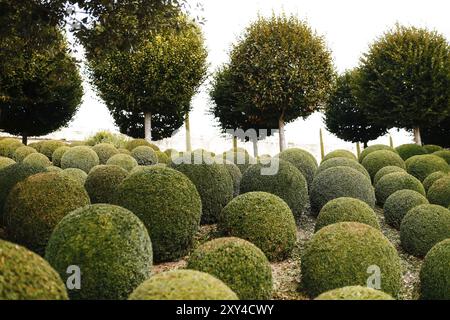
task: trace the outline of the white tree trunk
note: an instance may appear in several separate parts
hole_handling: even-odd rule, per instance
[[[152,114],[150,112],[146,112],[145,115],[144,125],[145,135],[145,139],[150,142],[152,141],[152,135],[151,133],[152,129],[151,118]]]
[[[421,146],[422,144],[420,129],[420,128],[416,127],[418,128],[414,128],[414,139],[415,143]]]
[[[192,150],[191,140],[190,129],[190,124],[189,113],[187,113],[185,118],[186,136],[186,150],[187,152],[191,152]]]
[[[255,158],[258,157],[258,140],[256,136],[253,140],[252,138],[253,148],[254,156]]]
[[[279,142],[280,152],[283,152],[285,149],[286,151],[285,131],[285,126],[283,117],[280,117],[279,122]]]

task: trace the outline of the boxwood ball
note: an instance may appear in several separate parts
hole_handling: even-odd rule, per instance
[[[304,176],[309,186],[311,185],[318,167],[317,161],[312,154],[304,150],[296,148],[291,148],[293,149],[288,149],[280,153],[278,156],[281,159],[289,162],[295,166]]]
[[[110,165],[100,165],[93,168],[90,172],[86,179],[85,188],[88,193],[92,203],[114,203],[115,193],[118,187],[123,180],[128,176],[128,172],[124,169],[118,166]]]
[[[92,147],[92,150],[96,152],[99,158],[99,163],[102,164],[106,164],[107,161],[113,156],[119,153],[118,149],[113,145],[108,143],[101,143]]]
[[[154,260],[158,262],[171,261],[182,257],[188,252],[192,245],[194,236],[199,227],[201,215],[201,199],[193,183],[183,174],[173,169],[161,166],[151,166],[130,175],[119,185],[115,198],[115,203],[130,210],[142,220],[148,231],[153,245]]]
[[[234,189],[233,196],[235,197],[239,195],[240,191],[240,183],[242,178],[242,174],[238,167],[234,164],[232,162],[228,161],[225,160],[225,161],[224,165],[231,177],[233,182],[233,191]]]
[[[397,191],[388,197],[384,205],[384,215],[386,223],[399,230],[402,221],[406,214],[412,209],[420,205],[429,204],[429,203],[425,196],[415,191],[406,189]]]
[[[433,155],[443,158],[450,166],[450,150],[446,150],[448,149],[444,150],[441,150],[433,153]]]
[[[400,146],[399,146],[395,149],[402,159],[406,161],[408,159],[414,156],[419,155],[423,155],[428,153],[426,149],[423,147],[416,144],[405,144]]]
[[[327,154],[326,155],[323,159],[322,162],[324,162],[330,159],[335,158],[341,158],[343,157],[348,159],[357,161],[357,157],[351,152],[347,150],[335,150]]]
[[[64,153],[61,159],[61,169],[73,168],[77,168],[82,170],[88,173],[95,166],[99,164],[99,158],[96,152],[92,150],[92,148],[85,146],[77,146],[71,148]]]
[[[336,289],[324,293],[318,296],[315,300],[394,300],[390,295],[379,290],[367,287],[361,286],[350,286],[342,288]]]
[[[428,191],[428,192],[427,196],[430,203],[440,205],[446,208],[450,206],[450,175],[446,175],[440,179],[433,183],[433,184]]]
[[[433,154],[431,153],[437,152],[442,150],[444,149],[440,146],[434,145],[424,145],[423,148],[428,152],[426,153]]]
[[[376,186],[376,185],[380,179],[387,175],[391,173],[402,172],[406,173],[406,170],[397,166],[386,166],[379,170],[375,175],[373,181],[373,185]]]
[[[429,251],[424,260],[420,273],[420,289],[421,299],[426,300],[450,300],[450,239],[447,239],[437,244]]]
[[[62,219],[53,232],[48,243],[45,255],[46,260],[54,267],[65,281],[71,275],[66,272],[70,265],[77,265],[82,273],[80,290],[69,290],[70,299],[106,299],[110,300],[119,299],[126,299],[133,290],[150,276],[152,264],[152,246],[150,238],[144,225],[133,213],[121,207],[105,204],[96,204],[75,210]]]
[[[90,204],[90,200],[83,186],[71,179],[61,176],[59,173],[51,172],[49,173],[40,173],[29,177],[16,185],[11,191],[6,200],[4,212],[4,220],[9,239],[14,242],[20,244],[37,253],[43,255],[50,235],[54,228],[65,215],[78,208]]]
[[[425,189],[426,192],[428,192],[429,188],[438,180],[446,176],[449,173],[441,172],[443,171],[439,171],[431,174],[423,181],[423,185]]]
[[[403,219],[400,228],[400,236],[401,244],[405,251],[415,256],[420,257],[424,257],[434,245],[450,237],[450,210],[437,205],[425,204],[416,207],[410,210]]]
[[[233,290],[241,300],[267,300],[271,298],[272,292],[272,271],[269,262],[262,251],[257,247],[249,242],[238,238],[220,238],[208,242],[196,249],[189,258],[187,268],[211,274],[221,280]]]
[[[116,155],[111,157],[106,163],[108,165],[115,165],[120,167],[124,169],[129,172],[133,169],[138,166],[138,161],[137,163],[136,159],[129,155],[123,154],[118,154]]]
[[[386,175],[379,180],[376,185],[375,188],[376,197],[377,201],[380,205],[384,205],[384,204],[388,197],[397,191],[406,189],[415,191],[425,196],[425,190],[421,182],[413,176],[405,172],[399,172]]]
[[[354,169],[360,172],[365,175],[368,179],[372,179],[371,178],[368,172],[360,163],[355,160],[349,159],[350,158],[339,157],[335,157],[328,160],[323,161],[316,172],[316,176],[317,175],[326,170],[330,168],[340,166],[349,167]]]
[[[144,165],[144,166],[157,164],[158,162],[158,157],[154,149],[150,147],[146,146],[141,146],[137,147],[131,151],[131,156],[137,161],[138,165]]]
[[[442,158],[435,155],[420,155],[418,156],[414,156],[410,158],[406,161],[407,172],[414,176],[421,181],[424,181],[428,176],[434,172],[440,171],[447,172],[449,171],[449,166],[447,162]]]
[[[146,146],[150,147],[156,151],[157,151],[161,150],[156,145],[151,143],[144,139],[135,139],[128,141],[125,147],[125,148],[131,152],[131,151],[137,147],[142,146]]]
[[[218,228],[223,234],[244,239],[254,244],[263,251],[270,261],[280,261],[288,258],[291,254],[296,242],[297,230],[294,217],[292,212],[288,205],[279,197],[265,192],[250,192],[239,196],[232,200],[222,211],[219,221]]]
[[[362,163],[362,162],[366,156],[373,152],[375,152],[381,150],[386,150],[396,152],[395,149],[389,146],[385,145],[377,144],[379,145],[373,145],[366,148],[362,151],[359,157],[359,162]]]
[[[12,158],[17,162],[21,162],[29,155],[33,153],[37,153],[37,150],[31,147],[27,146],[24,146],[20,147],[15,150]]]
[[[363,201],[373,208],[375,205],[375,193],[370,181],[367,177],[358,171],[349,167],[342,167],[333,167],[324,171],[315,177],[310,193],[311,206],[313,215],[317,215],[325,204],[334,199],[344,197],[349,197],[359,199]]]
[[[238,300],[236,294],[226,285],[220,280],[206,273],[193,270],[173,270],[154,275],[137,287],[130,296],[128,300]]]
[[[62,146],[55,150],[52,155],[52,163],[54,166],[61,167],[61,159],[65,152],[72,148],[68,146]]]
[[[366,285],[371,272],[381,271],[381,290],[393,296],[394,298],[398,296],[401,285],[402,270],[399,256],[395,248],[380,231],[365,224],[350,222],[342,222],[324,227],[313,236],[306,248],[301,259],[302,287],[312,298],[327,291],[347,286]]]
[[[25,164],[47,167],[52,166],[52,162],[48,159],[48,157],[43,154],[39,153],[33,153],[29,155],[22,161]]]
[[[56,271],[43,258],[21,246],[0,239],[0,300],[67,300],[67,293],[65,285]]]
[[[396,153],[391,151],[385,150],[381,150],[373,152],[366,156],[362,162],[362,164],[366,169],[369,173],[372,179],[373,180],[377,172],[384,167],[389,166],[397,166],[405,170],[405,164],[402,158]]]
[[[16,161],[12,159],[5,157],[0,157],[0,170],[6,167],[16,163]]]

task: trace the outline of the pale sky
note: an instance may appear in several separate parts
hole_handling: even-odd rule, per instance
[[[332,52],[335,66],[339,72],[357,66],[362,53],[366,52],[370,43],[397,23],[435,29],[450,39],[450,0],[379,0],[375,1],[351,0],[200,0],[204,8],[202,15],[206,20],[203,30],[209,53],[210,72],[214,71],[217,67],[227,61],[230,48],[249,23],[255,20],[258,15],[270,16],[272,12],[294,14],[307,21],[317,32],[325,37],[328,47]],[[83,104],[70,126],[51,136],[60,138],[81,139],[101,129],[117,130],[108,111],[89,86],[85,84],[86,90]],[[231,148],[231,140],[223,138],[215,127],[216,123],[212,117],[206,114],[210,102],[205,92],[209,82],[207,81],[198,95],[192,101],[193,110],[191,114],[191,131],[193,148],[204,148],[218,152]],[[317,113],[306,120],[300,119],[286,127],[287,142],[291,146],[303,147],[318,155],[319,128],[323,127],[321,114]],[[353,149],[353,145],[342,141],[328,133],[325,133],[326,152],[340,148]],[[158,143],[164,148],[171,146],[181,150],[185,148],[184,127],[174,137]],[[264,153],[277,154],[277,137],[272,137],[260,143],[260,154]],[[411,142],[412,138],[403,132],[392,130],[395,145]],[[382,137],[375,142],[388,144],[389,137]],[[251,144],[244,146],[251,152]]]

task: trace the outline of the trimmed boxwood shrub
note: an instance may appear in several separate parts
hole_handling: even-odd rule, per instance
[[[120,183],[128,176],[128,172],[124,169],[118,166],[108,165],[99,165],[92,169],[87,177],[85,184],[85,188],[89,195],[92,203],[114,203],[114,196]]]
[[[129,172],[134,168],[138,166],[138,163],[135,158],[134,159],[131,155],[121,154],[117,154],[109,159],[106,164],[109,165],[115,165],[120,167],[124,169]]]
[[[171,167],[184,174],[193,182],[201,198],[202,204],[202,224],[211,224],[216,223],[219,215],[223,208],[232,200],[234,192],[233,181],[225,166],[214,162],[214,159],[206,156],[196,158],[196,155],[192,153],[186,153],[183,158],[179,158],[171,163]],[[201,164],[196,164],[196,159],[200,160]]]
[[[369,276],[368,271],[373,266],[377,266],[382,272],[381,290],[393,296],[394,298],[398,296],[401,285],[402,272],[400,259],[395,248],[380,231],[365,224],[350,222],[342,222],[324,227],[314,235],[308,244],[301,259],[302,287],[312,298],[327,291],[347,286],[366,285]]]
[[[314,178],[316,171],[318,167],[317,161],[312,154],[304,150],[296,148],[292,148],[284,151],[279,154],[278,157],[283,160],[287,161],[294,165],[303,175],[308,183],[308,187],[310,187]]]
[[[48,140],[50,141],[42,141],[40,145],[39,152],[43,154],[48,157],[51,161],[52,160],[52,156],[55,150],[56,150],[61,147],[66,146],[66,144],[60,141]]]
[[[62,146],[55,150],[52,155],[52,162],[54,166],[61,167],[61,159],[65,152],[72,148],[67,146]]]
[[[257,163],[256,159],[252,157],[246,152],[239,151],[237,152],[229,151],[222,154],[223,159],[231,162],[237,166],[240,170],[242,174],[252,165],[256,164]]]
[[[446,175],[446,176],[438,180],[432,185],[428,191],[427,197],[431,204],[435,204],[440,205],[446,208],[450,207],[450,175]]]
[[[155,153],[157,157],[157,163],[164,164],[168,164],[170,163],[170,159],[168,155],[166,153],[159,151],[155,151]]]
[[[405,215],[412,209],[420,205],[429,204],[429,203],[425,196],[415,191],[411,190],[399,190],[390,195],[387,199],[384,205],[384,215],[386,223],[399,230],[402,221]]]
[[[158,274],[151,277],[143,283],[130,295],[129,300],[238,300],[236,294],[226,285],[220,280],[206,273],[193,270],[174,270]]]
[[[329,225],[340,222],[357,222],[366,224],[380,230],[380,225],[375,212],[368,204],[358,199],[345,197],[333,199],[322,208],[317,218],[315,229],[316,232]]]
[[[405,164],[402,158],[396,153],[391,151],[385,150],[380,150],[371,153],[364,158],[362,164],[366,169],[369,173],[372,179],[373,180],[377,172],[384,167],[389,166],[397,166],[405,170]]]
[[[34,148],[38,153],[41,147],[41,145],[43,141],[40,141],[36,142],[28,143],[27,146]]]
[[[336,289],[324,293],[318,296],[315,300],[394,300],[390,295],[381,291],[372,288],[360,286],[350,286],[342,288]]]
[[[64,170],[59,167],[55,166],[51,165],[53,166],[50,166],[46,167],[46,172],[59,172],[59,173],[63,171]]]
[[[440,150],[442,151],[438,151],[434,153],[433,154],[433,155],[443,158],[450,166],[450,150]]]
[[[355,160],[352,160],[348,158],[340,157],[336,157],[325,161],[321,163],[321,164],[316,172],[316,176],[317,175],[326,170],[330,168],[339,166],[348,167],[352,168],[360,172],[365,175],[368,179],[372,179],[371,178],[367,170],[360,163]]]
[[[313,215],[317,216],[317,215],[325,204],[334,199],[342,197],[349,197],[359,199],[363,201],[373,208],[375,205],[375,193],[370,181],[367,177],[358,171],[349,167],[339,167],[330,168],[324,171],[315,177],[310,193],[311,206]]]
[[[406,170],[397,166],[386,166],[379,170],[375,175],[373,181],[373,185],[375,186],[381,178],[390,173],[402,172],[406,173]]]
[[[127,149],[123,148],[119,148],[118,150],[120,154],[126,154],[131,156],[131,151],[130,151]]]
[[[166,149],[164,152],[169,158],[169,160],[173,156],[177,157],[180,156],[180,152],[175,149],[169,148],[170,149]]]
[[[8,166],[12,165],[16,163],[17,162],[12,159],[5,157],[0,157],[0,170]]]
[[[435,172],[439,171],[448,172],[449,166],[447,162],[442,158],[435,155],[418,155],[420,156],[415,156],[408,159],[406,163],[407,172],[419,179],[420,181],[424,181],[426,177]]]
[[[34,253],[18,245],[0,239],[0,300],[67,300],[67,294],[65,286],[57,272],[42,258]]]
[[[7,138],[0,140],[0,156],[11,158],[13,158],[14,152],[20,147],[24,146],[19,140],[11,138]]]
[[[82,170],[88,173],[94,167],[99,164],[99,160],[98,156],[95,151],[93,151],[90,147],[84,146],[76,146],[78,147],[73,147],[66,151],[63,155],[61,159],[61,169],[73,168],[77,168]]]
[[[17,162],[21,162],[29,155],[33,153],[37,153],[37,150],[31,147],[27,146],[23,146],[18,148],[14,151],[13,156],[12,158]]]
[[[400,234],[401,244],[405,251],[413,255],[420,257],[424,257],[434,245],[450,237],[450,210],[437,205],[425,204],[416,207],[410,210],[403,219],[400,228]]]
[[[128,209],[138,216],[146,226],[152,240],[155,262],[161,262],[173,260],[183,257],[188,252],[192,245],[194,236],[199,227],[201,215],[201,199],[193,183],[183,174],[170,168],[159,166],[150,166],[129,176],[120,184],[116,193],[115,203]]]
[[[4,207],[6,199],[12,188],[19,182],[23,180],[32,175],[43,172],[47,171],[45,167],[26,164],[21,163],[17,163],[6,167],[0,170],[0,225],[4,224],[3,223],[3,219]]]
[[[435,152],[443,150],[444,149],[440,146],[434,145],[424,145],[423,147],[427,152],[427,153],[431,154]]]
[[[327,154],[326,155],[322,160],[322,162],[324,162],[330,159],[335,158],[346,158],[352,160],[358,161],[357,157],[351,152],[347,150],[343,150],[339,149],[340,150],[335,150]]]
[[[423,185],[425,189],[426,192],[428,192],[429,188],[438,180],[446,176],[449,173],[441,172],[443,171],[439,171],[431,174],[423,181]]]
[[[150,147],[145,146],[141,146],[136,148],[131,151],[131,156],[136,160],[139,165],[145,165],[143,166],[152,165],[158,163],[158,158],[154,150]]]
[[[238,167],[234,164],[232,162],[226,161],[225,161],[224,165],[231,177],[233,181],[233,191],[234,189],[233,196],[235,197],[239,195],[240,191],[240,183],[242,178],[242,174]]]
[[[78,183],[70,179],[63,177],[58,173],[50,172],[52,173],[40,173],[29,177],[23,181],[16,184],[7,197],[4,210],[4,220],[9,239],[14,242],[20,244],[37,253],[43,255],[46,246],[51,233],[59,221],[67,214],[73,210],[86,205],[90,204],[89,197],[83,187]]]
[[[386,175],[379,180],[375,186],[375,191],[376,197],[378,204],[383,205],[389,196],[397,191],[406,189],[411,190],[418,192],[424,196],[426,195],[425,190],[421,182],[413,176],[405,172],[397,172]]]
[[[69,290],[70,299],[102,299],[114,300],[119,299],[126,299],[135,288],[150,276],[152,264],[152,245],[147,230],[141,221],[131,212],[121,207],[104,204],[98,204],[78,209],[65,216],[56,227],[49,240],[45,256],[46,260],[51,264],[64,280],[68,277],[67,268],[72,265],[77,265],[82,273],[82,285],[80,290]]]
[[[262,250],[269,260],[274,261],[282,261],[290,256],[295,245],[297,236],[297,230],[293,214],[288,205],[280,198],[274,195],[264,192],[251,192],[239,196],[231,201],[222,211],[219,221],[218,228],[223,234],[248,240]]]
[[[247,241],[237,238],[220,238],[205,243],[194,251],[189,258],[187,268],[211,274],[221,280],[233,290],[241,300],[267,300],[271,298],[273,285],[272,280],[272,271],[269,262],[264,254],[258,247]]]
[[[151,143],[144,139],[134,139],[127,142],[125,148],[131,152],[131,151],[137,147],[143,146],[147,146],[152,148],[152,149],[156,151],[160,151],[159,147],[158,147],[154,144]]]
[[[52,163],[48,158],[48,157],[43,154],[39,153],[33,153],[29,155],[22,161],[22,162],[26,164],[39,166],[48,167],[52,165]]]
[[[271,175],[262,175],[262,169],[268,167],[263,164],[259,164],[253,165],[245,171],[242,177],[240,188],[240,193],[243,194],[249,192],[259,191],[266,192],[276,195],[285,201],[293,212],[295,217],[297,220],[302,214],[308,202],[308,190],[307,181],[298,169],[294,165],[287,161],[278,158],[278,173]]]
[[[428,300],[450,300],[450,239],[447,239],[437,244],[429,251],[424,260],[420,273],[420,287],[421,299]]]
[[[112,144],[108,143],[101,143],[92,147],[92,151],[93,149],[97,154],[99,158],[99,163],[104,165],[112,156],[119,154],[119,152],[117,148]]]
[[[428,153],[427,150],[423,147],[416,144],[406,144],[399,146],[395,149],[402,159],[405,161],[413,156],[419,155],[423,155]]]
[[[72,179],[76,181],[82,185],[84,185],[86,181],[88,175],[83,170],[75,168],[67,168],[69,169],[64,169],[60,174],[65,177]]]
[[[389,146],[385,145],[377,144],[379,145],[373,145],[366,148],[362,151],[359,157],[359,162],[363,163],[362,162],[366,156],[373,152],[382,150],[386,150],[394,152],[396,152],[395,149]]]

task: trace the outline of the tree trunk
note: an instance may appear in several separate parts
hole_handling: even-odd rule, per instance
[[[363,146],[365,150],[368,146],[368,143],[369,142],[365,141]]]
[[[279,120],[279,142],[280,152],[283,152],[285,149],[286,151],[285,131],[285,125],[284,120],[282,115]]]
[[[257,158],[258,156],[258,138],[256,137],[253,139],[252,140],[253,146],[254,158]]]
[[[323,136],[322,127],[320,130],[320,147],[321,155],[321,159],[322,161],[325,157],[325,152]]]
[[[421,146],[422,146],[422,142],[421,137],[420,128],[416,127],[418,128],[414,128],[414,139],[415,143]]]
[[[145,135],[145,139],[150,142],[152,141],[152,132],[151,134],[152,129],[151,118],[152,114],[150,112],[146,112],[145,114],[144,127]]]
[[[390,141],[389,139],[390,143],[390,147],[393,148],[394,148],[394,142],[392,137],[390,134]]]
[[[189,113],[187,113],[185,118],[186,136],[186,150],[187,152],[191,152],[192,150],[191,140],[190,129],[190,124]]]
[[[28,139],[28,135],[25,133],[23,133],[22,138],[22,143],[25,145],[27,145]]]
[[[358,142],[356,144],[357,152],[357,156],[358,160],[360,158],[361,150],[360,143]]]
[[[233,136],[233,151],[236,152],[237,152],[238,144],[237,137],[235,136]]]

